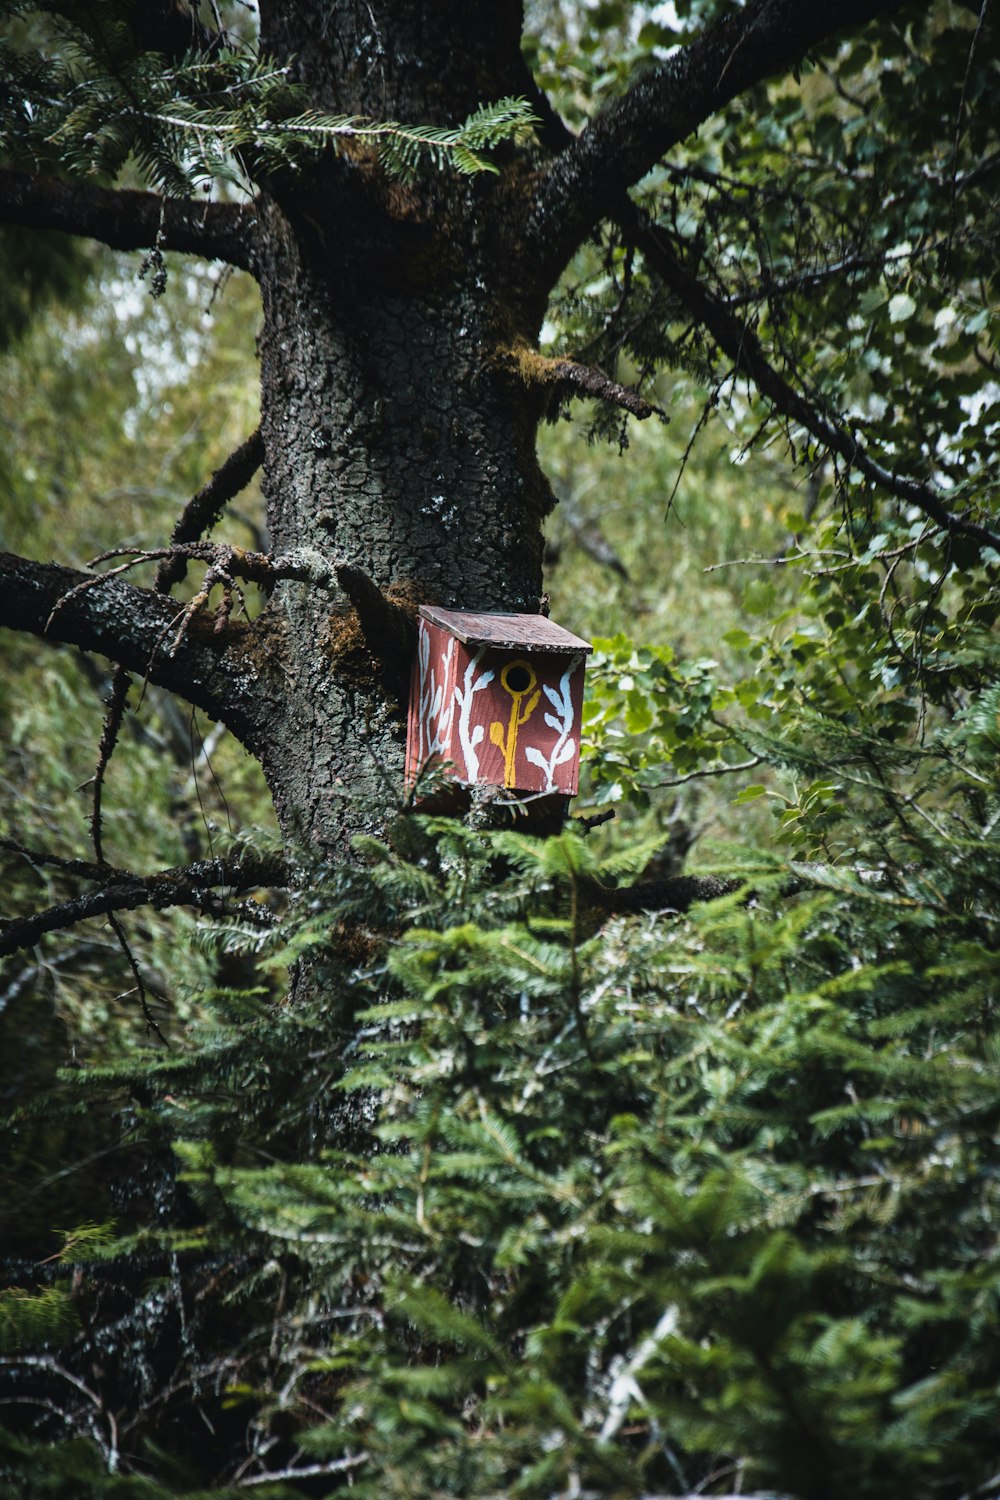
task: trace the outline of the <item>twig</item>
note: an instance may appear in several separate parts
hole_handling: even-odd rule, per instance
[[[10,838],[0,838],[0,850],[4,850],[20,855],[30,863],[57,868],[65,873],[91,880],[107,881],[109,874],[109,867],[88,861],[69,859],[25,846]]]
[[[690,772],[675,778],[667,779],[651,783],[644,783],[644,785],[658,789],[676,787],[698,779],[709,777],[720,776],[746,771],[754,768],[762,763],[762,757],[756,756],[748,760],[739,763],[714,766]]]
[[[579,828],[584,835],[588,834],[592,829],[613,820],[616,816],[615,808],[609,808],[597,814],[587,817],[581,817],[573,820],[572,826]]]
[[[355,1469],[369,1462],[368,1454],[351,1455],[331,1463],[292,1467],[277,1471],[272,1471],[237,1480],[238,1487],[249,1487],[264,1484],[270,1484],[285,1480],[327,1476]]]
[[[135,981],[135,990],[147,1029],[151,1032],[166,1046],[170,1045],[152,1014],[149,1006],[148,993],[137,961],[129,943],[123,926],[111,910],[107,912],[108,923],[131,970]]]
[[[971,72],[976,51],[985,23],[989,0],[982,0],[979,16],[968,54],[956,119],[952,161],[949,212],[949,225],[946,252],[946,256],[950,254],[954,234],[958,185],[958,162]]]
[[[103,849],[102,826],[102,798],[105,775],[117,742],[126,707],[131,678],[123,667],[115,666],[98,752],[98,758],[93,779],[93,790],[91,824],[92,841],[96,859],[101,866],[105,863]]]
[[[57,613],[78,596],[146,562],[161,560],[167,562],[203,561],[208,564],[201,590],[173,616],[157,637],[150,656],[152,662],[169,632],[175,630],[168,656],[175,657],[197,611],[206,603],[212,588],[221,583],[225,595],[216,616],[215,631],[222,632],[229,618],[237,579],[253,582],[269,591],[281,580],[295,580],[330,592],[338,589],[338,570],[316,550],[307,547],[276,556],[251,551],[232,544],[197,541],[151,549],[111,548],[92,559],[90,567],[123,555],[127,560],[107,572],[83,580],[58,598],[47,619],[44,629],[48,630]]]

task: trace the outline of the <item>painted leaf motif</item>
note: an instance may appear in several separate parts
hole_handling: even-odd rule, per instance
[[[525,748],[524,752],[526,760],[542,769],[543,771],[548,769],[546,761],[538,747],[530,746]]]

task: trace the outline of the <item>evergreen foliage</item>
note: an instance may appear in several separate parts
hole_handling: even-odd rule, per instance
[[[465,175],[498,171],[487,153],[530,130],[536,119],[525,99],[506,98],[478,108],[456,127],[374,120],[307,109],[303,93],[289,77],[289,68],[276,67],[233,33],[224,32],[209,58],[197,48],[165,65],[161,52],[141,49],[129,21],[131,7],[112,0],[96,4],[47,6],[44,35],[0,42],[0,63],[5,81],[0,99],[0,151],[18,166],[53,165],[70,174],[102,174],[113,180],[131,160],[150,184],[166,194],[182,196],[218,181],[249,189],[247,170],[271,172],[294,166],[306,154],[328,149],[373,148],[390,176],[412,178],[423,163]],[[9,17],[37,12],[37,5],[10,0],[3,6]]]
[[[359,1048],[342,1066],[337,1016],[275,1006],[252,994],[220,993],[180,1053],[92,1071],[70,1086],[119,1096],[133,1147],[159,1181],[161,1213],[136,1219],[134,1188],[113,1240],[69,1238],[41,1297],[26,1286],[3,1305],[15,1348],[60,1346],[68,1374],[80,1379],[95,1346],[103,1349],[104,1408],[128,1414],[128,1467],[186,1495],[213,1473],[289,1473],[279,1493],[390,1495],[652,1494],[757,1488],[810,1497],[973,1494],[995,1472],[999,1080],[994,1014],[998,944],[997,741],[993,699],[951,732],[945,766],[934,748],[935,801],[900,790],[914,757],[853,742],[872,772],[862,791],[882,857],[876,871],[724,852],[723,869],[741,871],[741,889],[680,919],[658,914],[599,922],[586,890],[627,877],[649,850],[611,856],[573,832],[544,841],[410,815],[358,865],[317,876],[312,910],[265,942],[270,957],[330,963],[340,1020],[361,1023]],[[40,1410],[5,1450],[9,1475],[46,1472],[50,1460],[24,1434],[59,1436],[60,1423]],[[192,1401],[206,1428],[199,1481],[180,1458]],[[369,1100],[370,1136],[343,1144],[344,1099]],[[820,842],[831,838],[829,805],[801,814]],[[70,1303],[87,1330],[69,1339],[59,1318]],[[122,1318],[121,1298],[142,1279],[147,1290]],[[910,818],[919,805],[929,820],[915,842]],[[808,758],[829,764],[815,738]],[[858,826],[843,807],[835,826]]]

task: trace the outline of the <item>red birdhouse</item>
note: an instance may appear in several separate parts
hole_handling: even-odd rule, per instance
[[[450,775],[463,784],[500,786],[520,793],[576,794],[578,784],[581,716],[585,657],[592,649],[588,643],[540,615],[479,613],[422,607],[409,706],[406,775],[411,784],[428,766],[451,761]]]

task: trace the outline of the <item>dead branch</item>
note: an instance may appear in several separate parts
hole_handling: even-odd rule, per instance
[[[171,541],[173,547],[197,541],[218,521],[226,505],[246,487],[263,462],[264,446],[260,427],[228,457],[207,482],[187,503],[173,530]],[[158,592],[166,593],[185,577],[187,560],[181,555],[175,554],[160,562],[153,585]]]
[[[592,397],[622,408],[641,421],[655,414],[665,421],[669,420],[665,412],[633,389],[617,383],[599,369],[573,360],[547,357],[518,339],[507,348],[505,357],[527,385],[539,387],[549,387],[558,392],[572,392]]]
[[[277,857],[261,857],[244,854],[238,857],[210,859],[144,876],[121,869],[104,869],[104,884],[81,895],[25,917],[0,921],[0,958],[34,944],[44,933],[64,929],[86,919],[147,906],[157,910],[179,905],[190,905],[200,909],[216,909],[216,893],[222,888],[235,895],[258,887],[283,887],[289,883],[290,873],[285,861]]]
[[[551,362],[549,379],[554,383],[569,387],[583,394],[620,407],[642,421],[655,414],[664,422],[670,420],[662,408],[649,401],[634,389],[622,385],[612,380],[599,369],[569,360],[559,360]]]
[[[197,560],[208,564],[200,590],[167,620],[153,644],[150,659],[158,655],[167,637],[173,636],[166,656],[175,657],[196,615],[207,603],[213,588],[221,585],[224,594],[215,614],[213,633],[221,635],[230,620],[234,594],[240,593],[236,579],[254,582],[269,593],[281,579],[305,582],[327,591],[337,590],[338,578],[337,570],[318,553],[306,548],[273,557],[265,553],[253,552],[230,543],[195,542],[150,549],[114,548],[100,554],[91,561],[90,568],[123,555],[127,560],[106,572],[83,579],[56,600],[46,623],[46,634],[59,613],[81,596],[147,562],[159,561],[162,567]]]

